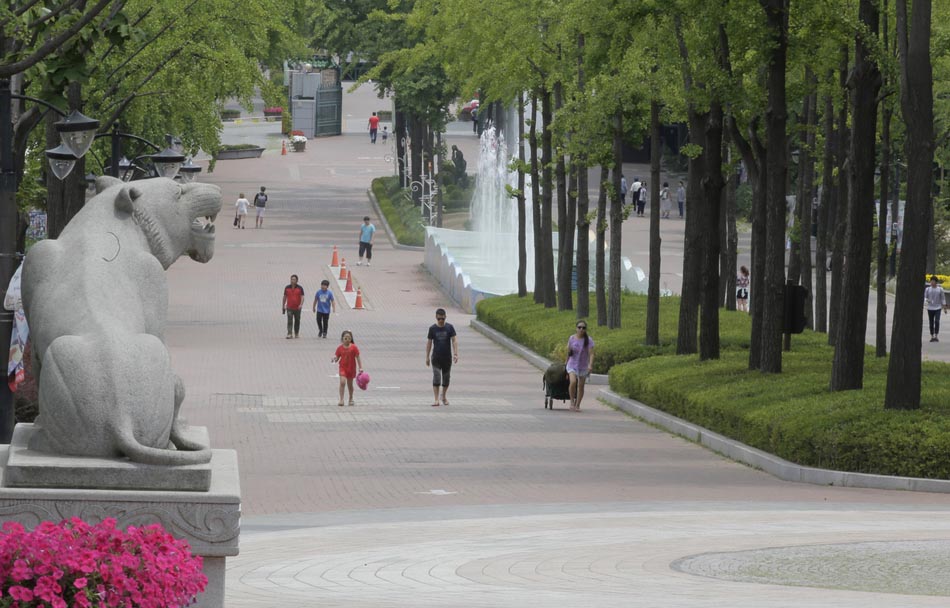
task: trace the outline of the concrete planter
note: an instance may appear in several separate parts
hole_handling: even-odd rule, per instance
[[[265,148],[250,148],[248,149],[231,149],[219,150],[215,156],[215,160],[227,160],[253,158],[260,158]]]
[[[301,142],[291,142],[291,147],[294,152],[301,152],[305,151],[306,145],[306,141]]]

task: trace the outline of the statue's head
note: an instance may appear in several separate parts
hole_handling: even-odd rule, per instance
[[[214,221],[221,208],[221,190],[215,185],[199,183],[180,184],[168,178],[156,178],[127,183],[112,177],[99,177],[96,183],[100,195],[113,196],[116,210],[121,213],[128,213],[145,235],[152,253],[166,269],[182,255],[187,253],[193,260],[204,263],[213,257],[215,234]]]

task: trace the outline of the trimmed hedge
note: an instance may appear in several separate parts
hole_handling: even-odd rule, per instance
[[[372,190],[377,200],[381,211],[399,243],[404,245],[423,246],[425,241],[425,233],[419,208],[414,205],[403,196],[398,177],[394,176],[373,179]]]
[[[661,298],[660,331],[660,346],[654,347],[644,345],[647,298],[642,295],[626,293],[622,295],[621,314],[622,327],[616,330],[596,326],[596,303],[594,297],[590,298],[591,317],[588,321],[590,335],[595,341],[594,373],[606,373],[615,364],[660,354],[674,354],[680,298],[676,297]],[[511,295],[485,299],[477,304],[477,318],[543,356],[556,360],[566,359],[567,338],[575,332],[576,311],[558,312],[556,308],[548,308],[534,303],[530,295],[526,298]],[[723,350],[749,349],[750,322],[748,315],[744,313],[723,311],[720,317],[720,339]]]
[[[863,390],[832,393],[828,391],[833,353],[824,334],[808,332],[792,337],[792,351],[783,353],[783,374],[766,374],[748,370],[748,346],[751,321],[745,313],[720,311],[722,359],[699,363],[697,356],[674,356],[679,304],[678,297],[662,298],[660,312],[661,347],[644,347],[646,296],[625,294],[622,299],[622,329],[608,330],[587,319],[596,347],[594,371],[601,374],[609,370],[610,386],[616,392],[719,433],[801,465],[854,472],[945,479],[950,478],[950,364],[924,361],[922,381],[922,407],[913,411],[891,411],[883,408],[887,360],[874,357],[872,348],[867,348]],[[558,312],[533,303],[531,297],[506,296],[482,301],[478,306],[478,318],[515,340],[554,360],[565,359],[567,337],[574,333],[575,311]]]

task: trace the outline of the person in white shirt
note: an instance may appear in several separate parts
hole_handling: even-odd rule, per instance
[[[942,287],[938,285],[938,278],[935,275],[931,276],[930,285],[925,291],[925,303],[927,308],[930,332],[931,336],[930,342],[938,342],[939,325],[941,313],[944,303],[944,293]]]
[[[235,204],[236,210],[236,217],[235,228],[245,229],[245,220],[248,213],[248,209],[250,204],[244,193],[242,192],[237,200]]]

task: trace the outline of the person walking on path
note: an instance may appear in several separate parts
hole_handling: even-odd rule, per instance
[[[591,372],[594,358],[594,341],[587,333],[587,321],[578,321],[576,325],[576,333],[569,338],[567,354],[566,367],[570,379],[569,392],[571,403],[570,411],[579,411],[584,394],[584,387]]]
[[[441,387],[441,401],[442,405],[448,406],[447,392],[450,382],[451,368],[453,364],[458,362],[458,344],[456,331],[452,325],[446,322],[446,310],[440,307],[436,312],[436,323],[431,326],[428,331],[425,360],[427,368],[431,365],[433,376],[433,388],[434,400],[431,407],[438,407],[440,403],[440,385]]]
[[[938,279],[934,274],[930,280],[930,285],[925,291],[925,299],[928,315],[930,333],[931,337],[930,342],[938,342],[939,326],[941,313],[944,303],[944,295],[942,287],[938,285]]]
[[[621,176],[620,192],[620,196],[621,206],[626,205],[626,197],[628,189],[628,185],[625,176]]]
[[[358,373],[363,371],[359,348],[355,345],[352,332],[344,329],[341,336],[341,344],[337,347],[334,358],[330,362],[339,363],[339,397],[338,406],[342,407],[344,403],[344,388],[348,389],[350,406],[355,406],[353,382]]]
[[[262,228],[265,208],[268,198],[265,187],[261,185],[260,192],[255,195],[254,200],[254,205],[256,209],[256,228]]]
[[[380,120],[376,112],[373,112],[371,116],[368,121],[368,125],[371,143],[374,144],[376,143],[378,127]]]
[[[669,186],[668,182],[664,182],[659,195],[660,199],[661,218],[669,218],[671,211],[671,199]]]
[[[321,283],[321,288],[316,292],[313,305],[313,310],[316,314],[316,318],[318,326],[318,337],[327,338],[328,324],[329,318],[331,311],[335,313],[335,300],[332,292],[329,288],[329,281],[324,279]]]
[[[304,298],[304,291],[301,285],[298,284],[298,276],[294,273],[290,279],[290,283],[285,287],[282,302],[282,311],[287,317],[287,339],[295,338],[299,338],[299,334],[301,311]]]
[[[639,196],[636,202],[637,211],[637,215],[641,217],[645,217],[645,208],[647,200],[648,192],[647,186],[646,182],[643,182],[639,190]]]
[[[684,219],[684,207],[686,199],[686,190],[684,184],[684,182],[680,180],[678,183],[678,187],[676,193],[676,197],[680,219]]]
[[[236,201],[235,206],[237,210],[237,215],[238,221],[235,228],[245,229],[245,222],[250,202],[245,198],[245,194],[242,192]]]
[[[363,223],[360,227],[359,248],[359,259],[357,265],[361,266],[365,254],[367,267],[371,265],[372,251],[375,236],[376,228],[370,221],[370,216],[364,216]]]
[[[750,277],[750,270],[743,264],[736,278],[736,296],[737,310],[741,312],[748,312]]]

